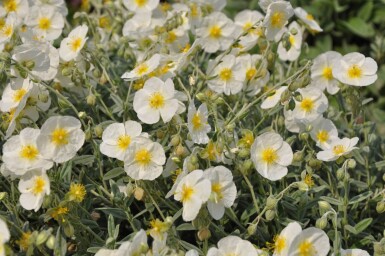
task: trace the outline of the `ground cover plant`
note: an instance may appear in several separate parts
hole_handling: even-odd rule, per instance
[[[374,32],[383,26],[373,18],[372,28],[362,26],[384,8],[382,2],[368,1],[358,16],[343,23],[334,16],[300,1],[264,0],[245,2],[214,0],[173,1],[162,2],[158,0],[84,1],[70,12],[63,0],[1,0],[0,5],[1,130],[0,205],[0,255],[211,255],[285,255],[290,256],[385,255],[384,222],[385,202],[384,147],[382,131],[376,124],[381,113],[381,96],[372,87],[383,88],[383,35]],[[344,43],[338,45],[317,43],[318,36],[323,42],[344,38],[325,24],[335,22],[326,17],[336,18],[336,23],[364,38],[377,38],[368,54],[366,46],[344,47]],[[346,4],[335,1],[335,11],[347,11]],[[327,6],[331,1],[316,1]]]

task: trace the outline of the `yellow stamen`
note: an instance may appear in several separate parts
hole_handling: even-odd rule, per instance
[[[144,7],[148,1],[149,0],[135,0],[136,5],[139,7]]]
[[[330,80],[333,78],[332,71],[331,67],[328,67],[328,66],[324,68],[322,74],[322,75],[325,79]]]
[[[62,146],[68,144],[68,137],[69,135],[67,130],[63,128],[56,128],[51,134],[51,142],[55,144],[57,146]]]
[[[165,103],[165,99],[163,95],[159,92],[156,92],[151,95],[149,100],[149,104],[151,108],[158,109],[163,107]]]
[[[30,144],[28,145],[23,146],[19,154],[21,158],[27,159],[27,160],[31,161],[36,160],[39,153],[38,149],[33,145]]]
[[[80,37],[75,37],[74,39],[73,37],[70,43],[69,42],[71,50],[75,52],[79,50],[82,45],[83,41],[84,40]]]
[[[185,184],[182,186],[181,199],[183,203],[190,200],[194,193],[195,193],[194,188],[189,186]]]
[[[267,148],[263,150],[261,155],[262,159],[266,164],[270,165],[274,163],[278,158],[278,156],[275,150],[271,148]]]
[[[243,27],[243,30],[246,31],[247,31],[252,28],[253,24],[254,23],[248,22],[246,22]]]
[[[26,90],[22,88],[23,89],[16,90],[13,95],[13,101],[16,102],[20,102],[23,97],[27,92]]]
[[[146,149],[141,149],[137,151],[135,155],[135,160],[141,165],[148,165],[151,161],[152,156],[150,152]]]
[[[210,33],[210,37],[217,39],[221,37],[222,33],[222,31],[220,27],[216,25],[215,25],[211,27],[210,30],[209,35]]]
[[[320,130],[319,132],[318,130],[317,136],[316,134],[317,139],[320,143],[324,143],[328,141],[329,137],[329,133],[325,130]]]
[[[283,237],[278,235],[278,236],[273,237],[275,238],[274,239],[275,244],[274,242],[275,252],[277,252],[279,254],[285,249],[286,245],[286,239]]]
[[[192,121],[193,129],[196,130],[200,130],[198,129],[202,128],[203,125],[202,120],[199,114],[200,113],[195,113],[192,118],[191,123]]]
[[[223,198],[224,197],[222,191],[222,187],[220,183],[215,183],[213,184],[212,185],[212,191],[215,195],[215,202],[217,202]]]
[[[149,69],[148,65],[145,63],[140,64],[138,67],[137,65],[136,72],[139,76],[141,76],[147,73]]]
[[[272,28],[279,28],[283,27],[283,26],[285,22],[285,14],[283,12],[277,11],[271,16],[271,20],[270,20]]]
[[[176,38],[177,40],[177,34],[176,36],[175,32],[171,31],[167,33],[167,36],[165,40],[166,43],[170,44],[174,42],[175,42]]]
[[[300,106],[300,108],[304,111],[308,113],[312,112],[314,108],[314,101],[310,98],[305,98],[301,101]]]
[[[45,179],[41,176],[39,176],[35,178],[33,187],[32,188],[32,192],[34,195],[38,195],[42,193],[44,191],[46,183]]]
[[[232,70],[229,68],[225,68],[221,70],[219,74],[219,78],[224,81],[228,81],[232,78],[233,74],[232,76]]]
[[[39,19],[38,23],[38,27],[43,30],[48,30],[51,26],[51,21],[50,19],[46,17],[43,17]]]
[[[6,13],[12,12],[16,12],[18,8],[18,5],[15,0],[5,0],[3,3],[3,5],[5,9],[8,12]]]
[[[247,70],[246,75],[247,80],[249,80],[249,81],[253,79],[255,77],[257,70],[255,68],[251,67],[251,68]]]
[[[314,256],[318,255],[315,253],[317,253],[315,249],[313,244],[310,242],[306,240],[302,242],[298,245],[299,256]]]
[[[343,155],[341,154],[345,153],[346,149],[345,149],[344,145],[337,145],[333,147],[333,153],[336,155]]]
[[[307,14],[306,17],[307,20],[313,21],[314,19],[314,18],[311,14]]]
[[[361,78],[362,76],[362,71],[361,67],[360,67],[356,65],[352,65],[348,70],[348,74],[349,78],[353,79],[357,78]]]
[[[122,135],[118,137],[117,144],[119,148],[119,149],[124,150],[126,150],[130,144],[131,142],[131,137],[127,135]]]

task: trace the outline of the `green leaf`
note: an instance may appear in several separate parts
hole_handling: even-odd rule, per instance
[[[367,21],[368,21],[372,13],[373,7],[373,3],[372,1],[368,1],[360,10],[358,13],[358,18],[359,16],[362,20]]]
[[[127,217],[125,211],[119,208],[111,208],[105,207],[103,208],[96,208],[96,210],[98,210],[102,211],[106,214],[108,215],[110,214],[115,217],[119,219],[126,219]]]
[[[348,22],[344,21],[342,21],[342,24],[346,27],[352,32],[357,35],[362,37],[367,38],[374,36],[375,32],[375,31],[372,25],[367,23],[362,19],[358,17],[352,17],[354,18],[350,18]]]
[[[353,227],[349,225],[345,225],[344,228],[351,233],[356,234],[358,234],[357,230]]]
[[[377,169],[383,169],[385,166],[385,160],[381,160],[383,161],[376,162],[375,165]]]
[[[82,156],[77,156],[73,158],[73,164],[78,165],[90,165],[94,162],[95,156],[93,155],[80,155]]]
[[[368,191],[364,193],[356,196],[350,199],[349,201],[349,205],[352,204],[360,202],[366,199],[372,195],[373,193],[372,191]]]
[[[180,225],[175,229],[178,231],[189,231],[196,230],[196,228],[190,223],[184,223]]]
[[[67,246],[65,237],[62,235],[61,228],[59,227],[56,234],[54,248],[54,255],[57,256],[65,256],[66,254]]]
[[[356,229],[358,233],[360,233],[366,229],[368,227],[369,227],[373,220],[373,218],[367,218],[363,220],[356,224],[354,228]]]
[[[343,202],[337,199],[330,197],[325,196],[321,196],[320,199],[321,199],[330,203],[330,204],[337,205],[343,205]]]
[[[121,167],[117,167],[109,171],[104,175],[103,180],[109,180],[119,176],[124,173],[124,169]]]

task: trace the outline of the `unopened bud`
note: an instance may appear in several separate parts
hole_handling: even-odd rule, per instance
[[[276,214],[277,213],[273,210],[267,210],[265,213],[265,217],[267,221],[270,221],[274,219]]]
[[[194,86],[196,82],[195,78],[193,76],[189,76],[189,82],[190,86]]]
[[[47,240],[46,245],[48,248],[52,250],[53,248],[54,250],[55,242],[55,238],[52,234]]]
[[[336,173],[337,173],[337,178],[340,182],[341,181],[344,179],[345,175],[345,170],[341,168],[339,169],[338,169]]]
[[[322,217],[318,219],[317,219],[316,223],[316,227],[320,229],[322,229],[326,228],[326,227],[328,223],[327,219],[326,217]]]
[[[88,115],[83,111],[82,111],[78,113],[78,117],[81,119],[83,119]]]
[[[348,168],[353,169],[356,167],[356,161],[353,159],[349,159],[347,164]]]
[[[143,200],[143,199],[145,195],[145,193],[143,189],[139,187],[136,187],[134,191],[134,198],[139,201]]]
[[[253,224],[250,224],[247,229],[247,232],[249,236],[250,236],[254,235],[257,229],[257,225]]]
[[[178,135],[174,135],[171,140],[170,143],[171,145],[175,147],[176,146],[180,144],[181,140],[180,136]]]
[[[46,241],[49,236],[49,233],[47,231],[43,231],[39,233],[36,238],[35,243],[38,246],[42,244]]]
[[[181,157],[185,155],[183,154],[185,154],[187,150],[180,144],[179,144],[176,149],[175,151],[176,155]]]
[[[98,125],[94,127],[94,131],[95,135],[99,138],[101,138],[103,133],[103,129],[101,125]]]
[[[67,76],[65,77],[71,76],[73,72],[72,68],[68,68],[67,67],[63,68],[61,72],[63,76]]]
[[[290,29],[290,34],[295,35],[299,32],[298,31],[297,29],[293,27],[293,28]]]
[[[325,211],[327,211],[331,209],[331,207],[330,203],[329,203],[326,201],[318,201],[318,204],[320,208],[321,209]]]
[[[304,132],[305,133],[301,133],[299,136],[299,139],[303,141],[307,141],[309,137],[309,134]]]
[[[89,94],[86,99],[87,104],[91,106],[94,106],[96,102],[96,96],[93,94]]]
[[[274,209],[276,206],[278,202],[278,201],[274,196],[270,196],[267,198],[266,205],[267,209]]]
[[[304,153],[302,151],[298,151],[294,153],[293,158],[293,162],[301,162],[303,159]]]
[[[242,165],[242,170],[240,171],[247,173],[253,166],[253,162],[249,159],[245,161],[244,161]]]
[[[298,189],[302,191],[308,191],[309,190],[309,186],[304,182],[298,182]]]
[[[196,96],[195,96],[199,101],[203,102],[204,101],[206,97],[204,93],[200,92],[201,93],[196,94]]]
[[[211,233],[209,229],[207,228],[203,228],[199,230],[197,234],[199,240],[202,241],[209,239],[211,237]]]
[[[238,153],[239,157],[244,158],[248,157],[250,154],[250,150],[246,148],[242,148]]]
[[[376,207],[376,211],[380,214],[384,212],[385,212],[385,203],[382,201],[381,201],[377,203]]]
[[[6,197],[7,193],[5,192],[0,192],[0,201],[1,201]]]

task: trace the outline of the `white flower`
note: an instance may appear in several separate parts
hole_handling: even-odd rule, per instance
[[[294,11],[295,15],[309,27],[311,31],[316,32],[322,32],[323,30],[315,20],[313,16],[305,11],[303,8],[299,7],[298,7],[294,9]]]
[[[0,26],[0,44],[5,42],[9,40],[12,36],[14,32],[16,24],[15,18],[13,15],[9,15],[5,20],[2,18],[0,18],[0,22],[5,23]]]
[[[152,12],[158,6],[159,2],[159,0],[123,0],[123,3],[124,5],[127,9],[136,13],[141,13]]]
[[[13,89],[10,83],[5,88],[3,92],[2,98],[0,102],[0,110],[3,112],[8,112],[12,109],[18,107],[20,103],[24,97],[28,97],[28,92],[32,89],[33,85],[29,79],[25,79],[20,83],[14,84]]]
[[[274,41],[272,40],[278,41],[284,32],[285,25],[287,24],[288,20],[295,13],[290,3],[285,1],[278,1],[272,3],[268,6],[266,15],[263,23],[266,28],[265,34],[268,41]]]
[[[208,143],[209,139],[207,133],[211,131],[211,127],[208,123],[207,118],[208,120],[208,112],[207,107],[205,103],[201,104],[197,110],[194,104],[194,102],[191,102],[189,107],[188,114],[188,127],[191,138],[194,143],[200,144],[204,144]]]
[[[340,254],[341,252],[341,256],[370,256],[370,255],[367,251],[359,249],[345,249],[347,250],[341,249]],[[333,252],[332,256],[335,256]]]
[[[329,94],[336,94],[339,90],[339,86],[338,88],[339,81],[334,78],[333,73],[334,68],[335,70],[335,65],[338,65],[339,59],[341,58],[341,54],[337,52],[333,51],[328,51],[318,56],[314,59],[313,64],[311,68],[311,72],[312,84],[323,91],[325,87]]]
[[[227,55],[222,58],[221,63],[217,65],[211,73],[210,76],[214,76],[217,77],[208,81],[208,85],[210,89],[218,93],[223,93],[227,95],[239,93],[242,89],[245,78],[245,74],[242,68],[241,62],[233,55]],[[209,66],[209,70],[211,69]]]
[[[281,0],[259,0],[258,3],[262,10],[266,13],[269,5],[274,2],[283,1]]]
[[[289,250],[288,255],[293,256],[309,255],[314,256],[327,256],[330,249],[329,239],[325,232],[320,229],[311,227],[304,230],[298,235],[294,239],[290,246]]]
[[[132,71],[124,73],[121,78],[126,80],[129,81],[133,81],[143,77],[146,75],[150,74],[152,72],[159,66],[160,62],[160,57],[162,57],[158,54],[154,54],[151,58],[137,65]]]
[[[284,228],[278,236],[274,238],[274,251],[273,256],[281,256],[288,255],[289,248],[295,237],[301,233],[302,229],[300,225],[296,222],[291,222]]]
[[[44,196],[50,194],[50,181],[44,170],[34,170],[29,172],[22,176],[18,184],[18,188],[21,194],[19,200],[22,207],[27,210],[34,210],[35,212],[39,210],[43,202]]]
[[[102,142],[100,148],[101,153],[105,155],[110,157],[120,159],[118,160],[124,161],[124,159],[129,147],[135,139],[139,136],[145,136],[142,132],[142,126],[138,122],[132,121],[128,121],[124,123],[114,123],[107,126],[102,135]]]
[[[62,40],[60,45],[59,54],[61,59],[65,61],[69,61],[76,58],[83,47],[88,38],[89,37],[86,37],[88,30],[88,29],[87,25],[80,25],[72,30],[67,37]]]
[[[236,236],[230,236],[232,235],[225,237],[220,240],[217,245],[218,248],[213,247],[209,249],[208,253],[207,251],[207,256],[225,256],[229,255],[246,256],[258,256],[259,254],[257,250],[249,241],[245,240],[242,239]]]
[[[127,20],[124,25],[122,30],[123,36],[138,39],[138,38],[142,38],[146,36],[148,36],[153,32],[152,19],[152,13],[150,12],[148,13],[142,13],[134,15],[132,18]]]
[[[52,162],[45,159],[44,158],[41,153],[37,146],[37,141],[40,134],[40,130],[31,128],[24,128],[19,135],[13,136],[6,141],[3,147],[3,161],[8,169],[17,175],[22,175],[27,172],[31,170],[40,168],[46,170],[51,168],[53,164]]]
[[[129,148],[124,160],[124,168],[127,174],[132,178],[136,180],[153,180],[160,176],[163,170],[163,166],[166,161],[165,153],[163,148],[158,142],[152,142],[150,139],[142,137],[144,138],[139,138],[135,141],[132,144]]]
[[[47,119],[43,125],[42,125],[40,134],[37,140],[37,146],[39,150],[44,157],[48,159],[52,159],[55,163],[62,163],[67,161],[73,158],[84,143],[85,138],[85,134],[81,129],[81,124],[79,120],[73,117],[69,116],[55,116]]]
[[[287,86],[283,86],[272,92],[272,95],[269,96],[262,102],[261,107],[263,109],[269,109],[274,107],[279,103],[281,99],[281,95],[285,92],[288,87]]]
[[[134,109],[137,114],[139,119],[143,122],[149,124],[153,124],[158,122],[161,116],[164,123],[168,123],[177,112],[179,105],[178,100],[175,98],[176,94],[173,81],[169,79],[164,82],[157,77],[153,77],[146,81],[143,88],[136,92],[134,98],[133,105]]]
[[[66,17],[68,13],[67,5],[66,4],[65,0],[35,0],[34,3],[37,6],[43,7],[48,5],[54,7],[62,16]]]
[[[218,50],[223,51],[228,49],[231,45],[236,35],[234,34],[235,27],[232,21],[228,18],[221,12],[214,12],[204,18],[201,27],[196,30],[196,35],[200,38],[200,42],[204,50],[209,53],[214,53],[218,51]]]
[[[29,9],[28,0],[3,0],[2,2],[2,6],[7,14],[9,15],[13,15],[18,18],[18,23],[27,16]]]
[[[54,7],[46,5],[47,6],[35,6],[31,8],[30,13],[25,23],[27,26],[32,27],[38,37],[41,37],[49,41],[55,40],[61,35],[64,24],[64,19],[62,15],[56,11]]]
[[[245,77],[244,81],[244,85],[243,87],[249,96],[253,96],[259,93],[262,87],[266,85],[270,77],[270,75],[266,68],[268,63],[262,57],[262,55],[258,55],[256,54],[252,55],[248,54],[245,54],[237,57],[237,62],[241,64],[242,68],[242,72],[244,72]]]
[[[330,143],[330,147],[321,151],[317,153],[317,159],[321,160],[322,161],[332,161],[336,160],[340,157],[350,153],[353,150],[358,148],[354,146],[358,143],[359,139],[357,137],[351,138],[353,139],[345,138],[341,139],[337,138]]]
[[[233,181],[233,176],[230,170],[223,166],[217,166],[208,169],[204,171],[204,177],[211,181],[211,195],[207,204],[207,207],[212,217],[217,220],[221,219],[223,216],[226,208],[230,208],[233,204],[235,200],[237,192],[236,187]]]
[[[255,25],[260,21],[264,19],[263,15],[260,12],[256,11],[249,10],[245,10],[240,12],[235,16],[234,21],[235,25],[239,28],[239,33],[247,33],[239,39],[242,51],[246,51],[250,49],[255,46],[259,37],[263,34],[261,27]]]
[[[360,53],[355,52],[344,55],[335,65],[335,68],[333,68],[333,76],[341,82],[349,85],[358,86],[367,86],[374,83],[377,79],[377,74],[376,74],[378,67],[376,61],[370,57],[366,57]]]
[[[202,170],[195,170],[190,173],[181,179],[175,191],[174,199],[183,203],[183,211],[182,216],[184,221],[191,221],[195,219],[198,214],[202,204],[206,202],[209,198],[211,193],[211,184],[209,180],[204,177]]]
[[[268,179],[273,181],[278,180],[285,176],[288,171],[287,166],[291,164],[293,157],[293,153],[291,148],[289,144],[283,140],[283,138],[278,134],[274,132],[267,132],[258,136],[255,140],[251,147],[251,158],[254,164],[257,171],[264,177]]]
[[[321,116],[327,110],[328,106],[328,100],[321,90],[313,87],[306,87],[308,88],[303,88],[296,90],[302,95],[302,101],[295,101],[296,105],[293,111],[293,117],[296,119],[307,122],[311,122],[315,120]]]
[[[192,250],[187,251],[185,255],[186,256],[199,256],[199,253],[194,249],[190,249]]]
[[[142,229],[135,234],[135,235],[132,241],[130,243],[129,241],[122,243],[118,250],[116,252],[114,256],[118,256],[137,255],[142,255],[143,248],[148,248],[146,232]]]
[[[290,44],[290,46],[287,51],[286,49],[283,45],[282,41],[279,43],[277,51],[278,55],[279,58],[284,61],[295,61],[300,56],[302,43],[302,29],[298,24],[297,22],[293,21],[289,26],[287,30],[288,36],[289,36],[288,40]],[[293,29],[297,31],[296,34],[292,34],[291,32]]]
[[[8,242],[10,238],[10,233],[6,223],[3,219],[0,218],[0,256],[5,256],[5,253],[4,244]]]
[[[310,132],[311,137],[317,144],[317,146],[323,149],[327,149],[331,147],[330,146],[331,142],[338,138],[338,131],[336,127],[332,121],[331,120],[320,117],[310,124],[313,126],[312,130]]]

